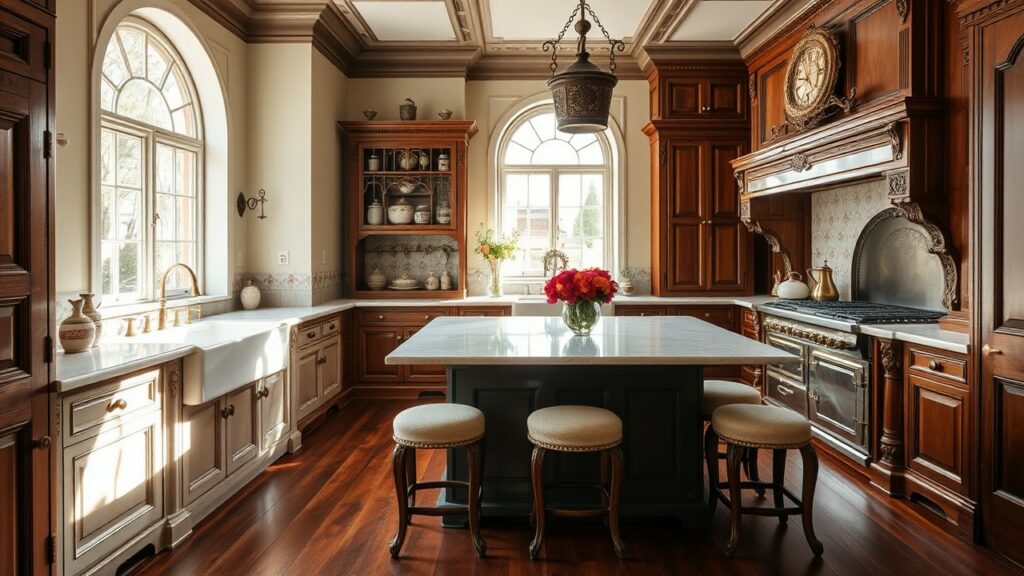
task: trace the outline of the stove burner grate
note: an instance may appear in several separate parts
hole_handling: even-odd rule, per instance
[[[933,323],[947,313],[872,302],[852,301],[822,302],[811,300],[775,300],[764,305],[765,307],[839,320],[863,324]]]

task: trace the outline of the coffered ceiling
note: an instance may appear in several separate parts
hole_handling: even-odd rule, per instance
[[[550,53],[542,51],[542,42],[557,35],[577,5],[576,0],[189,0],[246,40],[253,42],[283,42],[309,39],[350,76],[461,76],[473,79],[545,78],[549,76]],[[626,51],[617,57],[619,78],[640,78],[652,59],[740,58],[773,30],[785,25],[816,0],[588,0],[594,11],[611,36],[626,41]],[[596,25],[587,39],[593,60],[604,67],[609,47]],[[570,26],[563,41],[560,62],[570,61],[576,46],[576,36]]]

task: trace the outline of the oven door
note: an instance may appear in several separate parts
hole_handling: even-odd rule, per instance
[[[809,360],[808,402],[810,418],[817,426],[860,451],[867,452],[867,392],[868,362],[858,358],[811,348]]]
[[[805,382],[805,363],[807,358],[806,349],[806,345],[798,340],[772,332],[768,332],[766,336],[766,343],[772,346],[801,358],[802,362],[797,364],[771,365],[770,368],[790,380],[802,384]]]

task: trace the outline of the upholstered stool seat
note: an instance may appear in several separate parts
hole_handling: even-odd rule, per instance
[[[785,408],[770,406],[736,404],[721,407],[712,414],[712,426],[722,441],[748,447],[797,448],[808,443],[811,437],[811,429],[809,421],[798,413]]]
[[[742,514],[776,516],[783,524],[790,515],[802,515],[805,537],[814,554],[819,557],[823,552],[823,547],[814,534],[812,517],[813,501],[818,469],[818,461],[812,444],[810,423],[802,416],[785,408],[760,405],[734,404],[720,407],[714,411],[705,436],[705,453],[713,505],[720,499],[731,509],[731,535],[725,551],[730,558],[735,552],[738,542]],[[773,454],[771,482],[761,482],[754,476],[748,481],[740,481],[740,464],[749,463],[749,452],[758,448],[771,449]],[[802,494],[799,498],[785,487],[786,453],[787,449],[799,449],[803,462]],[[771,490],[774,507],[743,507],[741,497],[741,489]],[[719,482],[718,445],[720,441],[726,443],[727,482]],[[722,492],[727,486],[728,497]],[[793,505],[786,507],[787,498]]]
[[[623,465],[623,456],[620,447],[622,440],[622,420],[614,413],[600,407],[567,405],[543,408],[531,413],[527,420],[528,439],[534,446],[532,457],[532,481],[534,501],[533,518],[536,524],[535,536],[529,547],[530,559],[536,559],[543,544],[546,515],[570,517],[607,516],[614,550],[621,559],[626,552],[618,531],[618,505]],[[598,508],[584,509],[568,509],[546,508],[544,502],[543,463],[545,454],[548,450],[569,453],[601,452],[601,483],[583,486],[600,490],[602,506]]]
[[[735,404],[761,404],[761,396],[757,389],[749,385],[737,382],[721,380],[704,380],[703,409],[705,414],[710,415],[719,407]]]
[[[476,442],[484,436],[484,417],[482,412],[475,407],[459,404],[430,404],[413,407],[403,411],[393,420],[394,442],[416,448],[447,448],[456,447]]]
[[[395,442],[392,463],[398,506],[398,529],[388,548],[393,558],[398,556],[404,541],[407,527],[413,515],[445,516],[452,514],[467,514],[471,537],[478,556],[485,555],[486,545],[479,531],[479,502],[482,491],[481,484],[484,453],[483,439],[485,430],[483,413],[475,407],[459,404],[439,403],[412,407],[401,412],[393,419],[393,438]],[[468,457],[468,481],[447,480],[418,482],[416,475],[416,449],[448,449],[465,447]],[[454,488],[468,490],[468,505],[416,506],[415,496],[418,489]]]
[[[531,413],[527,419],[528,437],[531,443],[547,449],[561,451],[600,451],[620,444],[622,440],[622,423],[620,418],[610,411],[598,407],[569,405],[543,408]]]

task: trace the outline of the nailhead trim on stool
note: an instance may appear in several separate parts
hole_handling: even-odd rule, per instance
[[[534,446],[531,463],[534,504],[533,518],[536,524],[535,536],[529,547],[530,559],[536,559],[543,544],[546,515],[574,517],[597,516],[607,516],[614,549],[619,558],[625,557],[625,549],[618,530],[618,508],[623,465],[623,458],[620,446],[622,438],[622,421],[616,414],[603,408],[570,405],[543,408],[530,414],[527,420],[528,438]],[[548,450],[572,453],[585,452],[601,452],[602,462],[602,479],[600,484],[593,486],[600,489],[604,506],[600,508],[564,510],[544,507],[543,459]],[[611,481],[606,478],[610,467]]]
[[[705,437],[705,455],[713,506],[719,499],[731,509],[731,531],[725,554],[730,557],[734,556],[739,538],[742,514],[779,517],[780,523],[785,523],[788,516],[798,514],[802,516],[805,537],[814,555],[819,557],[823,552],[823,546],[813,532],[813,502],[818,470],[818,461],[810,439],[810,423],[799,414],[780,407],[737,404],[724,406],[715,411]],[[740,467],[747,457],[748,450],[753,447],[771,449],[773,453],[772,482],[740,481]],[[799,449],[803,460],[802,493],[799,499],[785,487],[785,476],[786,453],[787,449]],[[771,489],[774,503],[772,508],[742,506],[741,489]],[[727,483],[719,482],[718,446],[719,440],[727,444]],[[727,484],[729,491],[728,498],[721,490]],[[795,506],[785,507],[785,499],[789,500]],[[724,428],[720,435],[718,427]]]
[[[479,531],[479,505],[484,452],[484,418],[482,412],[472,406],[439,403],[417,406],[403,411],[395,417],[393,424],[395,447],[392,459],[393,474],[398,502],[398,527],[389,547],[391,557],[398,557],[405,538],[406,529],[413,515],[445,516],[451,514],[468,514],[470,532],[477,555],[481,557],[485,554],[486,544]],[[446,449],[465,446],[468,457],[469,482],[449,480],[422,482],[416,482],[416,449]],[[418,489],[455,488],[466,489],[468,493],[468,506],[452,505],[426,507],[415,507],[415,494]]]

